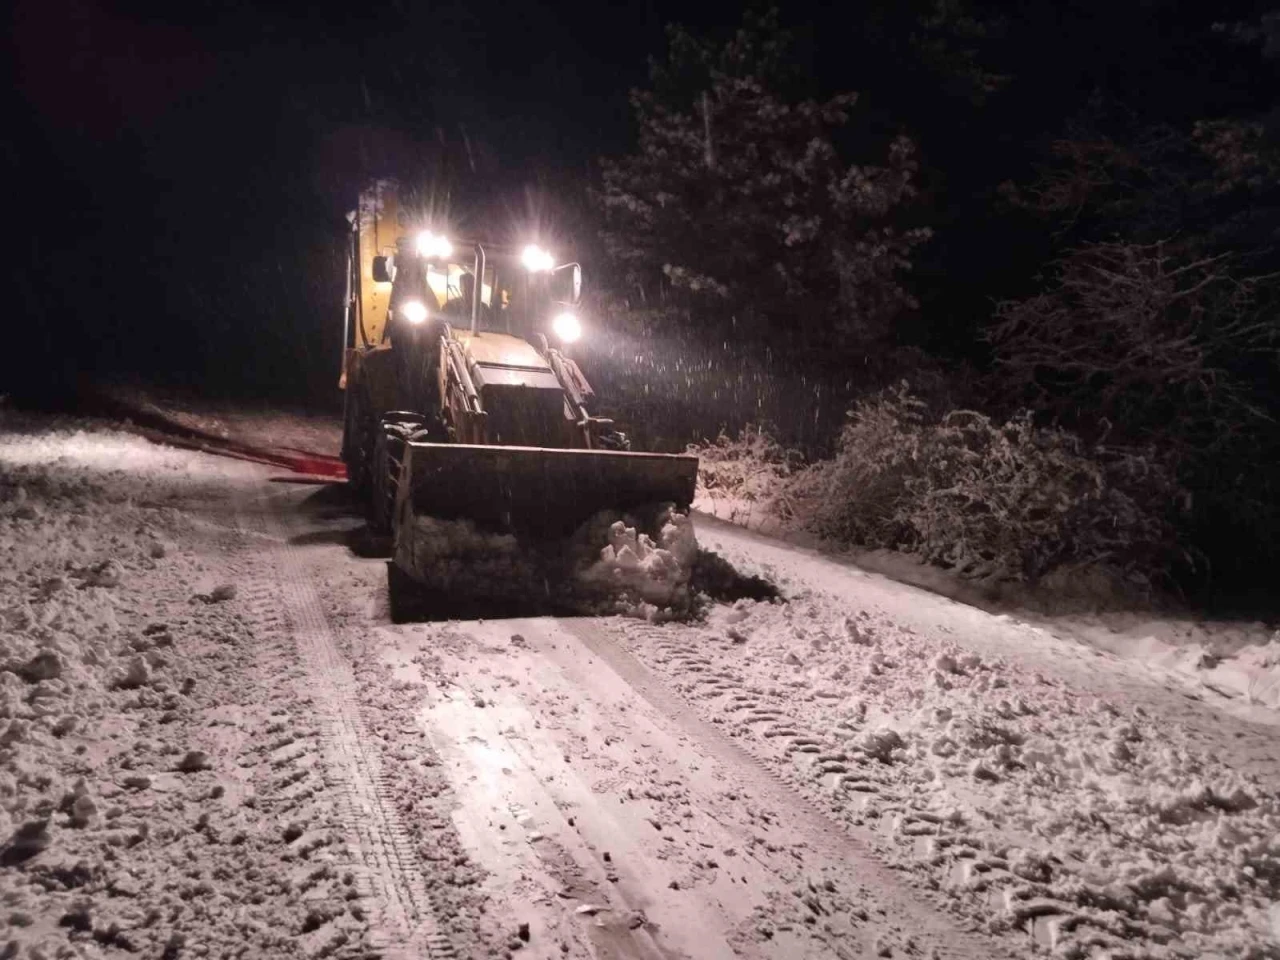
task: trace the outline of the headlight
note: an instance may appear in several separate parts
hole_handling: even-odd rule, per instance
[[[410,323],[415,325],[423,323],[427,317],[428,313],[426,306],[420,301],[414,300],[403,302],[399,307],[399,312],[404,319]]]
[[[442,259],[450,257],[453,252],[453,245],[446,237],[434,234],[429,231],[425,231],[418,235],[416,243],[418,255],[426,257]]]
[[[535,245],[529,245],[524,248],[521,259],[525,268],[531,272],[546,272],[552,270],[554,266],[554,259],[550,253]]]
[[[581,325],[577,316],[570,312],[564,312],[557,315],[553,321],[553,331],[560,340],[566,343],[576,342],[581,336]]]

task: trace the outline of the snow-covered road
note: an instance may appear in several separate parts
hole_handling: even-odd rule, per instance
[[[272,484],[261,467],[155,447],[125,434],[10,421],[0,438],[0,957],[114,956],[555,957],[994,957],[999,956],[1280,957],[1280,759],[1274,713],[1189,686],[1184,676],[1122,659],[711,520],[698,520],[702,544],[780,584],[789,602],[721,605],[697,625],[605,618],[391,623],[385,560],[360,556],[360,522],[338,490]]]

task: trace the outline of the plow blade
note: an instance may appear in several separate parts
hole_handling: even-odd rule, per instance
[[[407,444],[398,499],[411,505],[413,514],[450,520],[467,519],[482,527],[548,540],[567,535],[599,511],[610,509],[624,510],[652,503],[669,502],[686,509],[692,502],[696,486],[698,460],[695,456],[555,448],[419,443]]]

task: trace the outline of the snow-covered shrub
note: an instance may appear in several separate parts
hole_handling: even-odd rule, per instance
[[[907,478],[907,496],[897,512],[918,538],[915,548],[926,559],[984,575],[1032,579],[1062,565],[1106,565],[1130,569],[1148,577],[1172,556],[1173,534],[1165,515],[1175,493],[1171,476],[1150,458],[1136,453],[1085,449],[1079,438],[1064,430],[1037,428],[1027,413],[999,425],[979,413],[952,411],[931,429],[922,474]]]
[[[903,385],[855,404],[842,431],[833,460],[819,461],[797,475],[789,490],[796,520],[821,535],[840,542],[877,547],[899,547],[909,545],[913,539],[901,520],[898,511],[906,493],[906,481],[919,471],[929,439],[925,424],[925,405]]]
[[[1137,115],[1099,101],[1068,124],[1031,183],[1004,192],[1015,205],[1044,221],[1055,240],[1039,293],[999,302],[985,331],[994,362],[986,392],[1006,411],[1024,406],[1091,441],[1099,437],[1111,444],[1152,446],[1177,462],[1178,480],[1192,495],[1178,527],[1201,561],[1177,571],[1181,587],[1208,601],[1271,593],[1271,572],[1280,560],[1280,397],[1275,384],[1280,362],[1280,284],[1273,235],[1258,225],[1273,222],[1280,207],[1280,142],[1250,113],[1201,118],[1190,125],[1144,124]]]
[[[773,430],[767,426],[749,423],[735,438],[723,432],[713,441],[689,445],[688,452],[699,457],[698,496],[702,500],[735,502],[750,508],[758,508],[784,514],[789,510],[786,505],[788,482],[802,466],[802,455],[780,444]]]
[[[789,491],[800,521],[819,534],[851,544],[906,549],[970,575],[1032,580],[1062,566],[1105,565],[1147,580],[1160,573],[1174,555],[1174,535],[1168,516],[1178,494],[1170,471],[1147,454],[1087,447],[1067,430],[1036,427],[1027,413],[1001,424],[980,413],[954,410],[937,419],[905,385],[856,404],[841,435],[836,458],[813,465],[797,477]]]
[[[1275,278],[1246,276],[1226,253],[1212,256],[1179,250],[1178,244],[1107,242],[1086,245],[1067,251],[1057,265],[1051,287],[1036,296],[999,304],[988,334],[1002,380],[1021,400],[1090,436],[1107,435],[1135,442],[1154,442],[1191,461],[1230,453],[1238,441],[1268,433],[1272,429],[1270,377],[1280,356],[1280,330],[1274,320]]]

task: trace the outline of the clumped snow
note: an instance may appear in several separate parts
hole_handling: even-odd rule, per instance
[[[426,516],[414,516],[409,535],[402,534],[398,540],[396,562],[429,588],[444,595],[461,597],[486,596],[497,601],[515,603],[525,600],[545,598],[548,588],[541,571],[531,554],[521,546],[513,534],[482,531],[470,520],[447,520]]]
[[[1098,648],[1183,678],[1189,686],[1205,688],[1247,704],[1280,711],[1280,630],[1271,629],[1261,622],[1198,622],[1185,618],[1159,618],[1147,616],[1113,614],[1109,615],[1080,615],[1054,620],[1053,628]]]
[[[609,523],[606,545],[600,548],[598,560],[577,573],[579,581],[592,587],[603,589],[612,600],[616,612],[651,620],[677,617],[693,609],[690,582],[699,551],[692,521],[687,515],[665,507],[654,526],[657,531],[656,540],[622,518]],[[610,518],[604,515],[591,523],[594,530]]]

